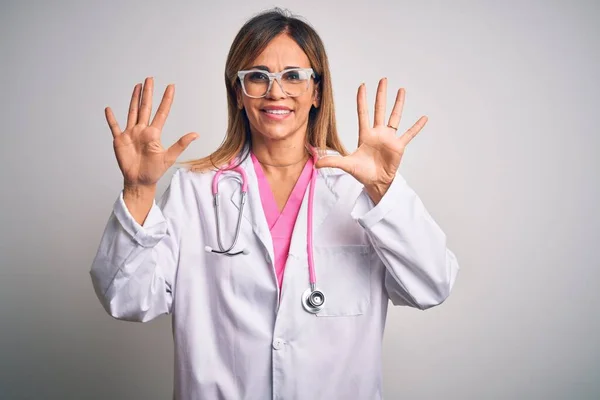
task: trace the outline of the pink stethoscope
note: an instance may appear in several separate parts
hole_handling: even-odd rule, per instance
[[[232,252],[237,243],[239,236],[244,208],[247,198],[247,174],[241,166],[235,164],[234,158],[225,169],[218,169],[213,178],[212,187],[216,220],[218,250],[209,246],[205,246],[205,251],[228,256],[233,256],[241,254],[245,255],[249,254],[249,250],[245,248],[240,251]],[[241,178],[241,197],[239,207],[239,213],[236,225],[236,229],[233,242],[226,250],[221,239],[221,234],[219,212],[219,198],[218,185],[220,176],[226,171],[230,171],[237,172]],[[314,267],[313,246],[312,229],[313,231],[313,212],[314,190],[317,174],[317,169],[313,166],[310,182],[308,204],[307,239],[308,269],[309,271],[309,282],[310,286],[302,295],[302,304],[305,310],[310,313],[316,314],[324,307],[325,301],[325,296],[323,292],[316,288],[316,276]],[[316,164],[317,156],[316,151],[312,149],[313,158]]]

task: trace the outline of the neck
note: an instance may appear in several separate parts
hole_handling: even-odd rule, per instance
[[[258,135],[254,135],[252,143],[252,151],[262,167],[264,172],[269,175],[286,176],[299,174],[303,168],[310,155],[305,146],[304,137],[279,140],[271,140]]]

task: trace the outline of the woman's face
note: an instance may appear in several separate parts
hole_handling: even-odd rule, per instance
[[[265,97],[261,98],[252,98],[245,95],[240,86],[238,94],[238,107],[244,107],[249,120],[252,136],[261,135],[263,139],[278,140],[294,137],[305,137],[307,129],[309,112],[312,106],[318,107],[318,96],[315,85],[314,79],[310,79],[308,91],[296,97],[288,97],[275,79]],[[254,61],[249,69],[264,69],[270,72],[279,72],[290,67],[307,68],[311,67],[308,57],[293,39],[286,34],[280,34],[274,38]],[[276,107],[288,109],[289,113],[270,114],[268,110]]]

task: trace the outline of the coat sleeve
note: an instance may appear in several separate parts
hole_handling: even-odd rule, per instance
[[[427,211],[419,198],[401,175],[397,174],[388,190],[378,204],[374,204],[364,189],[359,196],[352,210],[352,216],[365,231],[376,253],[385,266],[385,288],[389,297],[394,305],[406,305],[423,310],[441,304],[448,296],[454,284],[459,268],[456,257],[446,246],[446,236]]]
[[[115,318],[125,320],[143,322],[149,321],[161,314],[170,313],[173,299],[173,288],[178,261],[179,246],[180,216],[182,206],[180,180],[182,175],[178,169],[174,174],[169,186],[160,199],[158,206],[155,201],[143,225],[138,224],[128,210],[123,200],[122,191],[115,203],[104,232],[90,271],[91,278],[95,292],[106,312]]]

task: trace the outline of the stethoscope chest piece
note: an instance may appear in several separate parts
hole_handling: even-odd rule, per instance
[[[319,312],[324,307],[325,301],[325,297],[322,291],[317,289],[307,288],[307,290],[303,293],[302,298],[302,304],[304,308],[307,312],[315,314]]]

